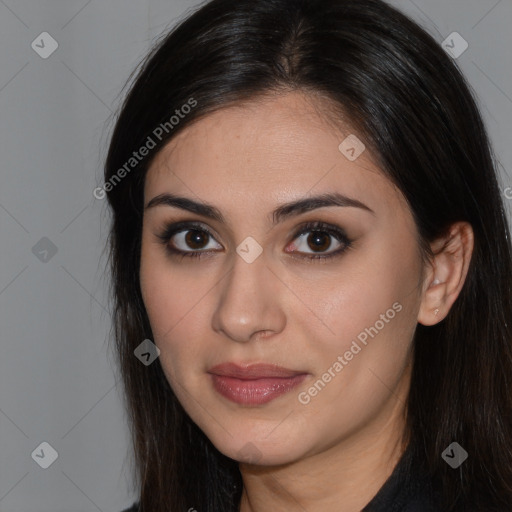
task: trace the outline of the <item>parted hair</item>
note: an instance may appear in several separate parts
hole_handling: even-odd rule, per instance
[[[475,96],[458,67],[431,35],[396,9],[379,0],[212,0],[199,6],[171,30],[163,34],[130,77],[129,88],[117,114],[105,163],[105,182],[110,181],[150,136],[157,146],[106,193],[112,216],[108,247],[114,309],[113,338],[125,392],[124,396],[133,444],[134,467],[142,512],[186,511],[192,507],[201,512],[237,512],[243,486],[237,462],[222,455],[183,410],[166,379],[158,359],[149,366],[142,365],[132,352],[145,338],[154,339],[141,295],[139,275],[145,172],[159,150],[189,124],[223,107],[269,94],[298,90],[325,98],[332,107],[325,115],[348,119],[378,161],[381,171],[405,196],[418,229],[420,250],[426,261],[431,256],[430,243],[457,221],[469,221],[474,231],[474,249],[465,284],[446,318],[432,327],[418,324],[414,338],[413,372],[406,408],[406,426],[410,448],[442,493],[445,512],[486,511],[504,512],[512,509],[512,263],[510,233],[498,179],[496,163]],[[470,455],[460,467],[454,470],[440,457],[444,449],[456,440]],[[171,128],[168,118],[193,99],[195,106]],[[167,121],[167,130],[153,131]]]

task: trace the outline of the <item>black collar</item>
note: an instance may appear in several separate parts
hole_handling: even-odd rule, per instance
[[[431,480],[418,459],[415,455],[409,446],[402,455],[393,472],[372,500],[360,512],[442,512],[439,496],[435,491]]]

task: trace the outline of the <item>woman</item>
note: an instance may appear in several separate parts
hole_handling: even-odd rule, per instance
[[[145,60],[119,113],[107,156],[104,188],[114,215],[110,238],[116,340],[131,425],[140,500],[132,509],[154,512],[182,510],[259,512],[271,510],[344,511],[512,511],[512,337],[508,320],[512,317],[512,254],[505,215],[488,138],[475,102],[458,68],[432,38],[410,20],[380,0],[212,0],[165,36]]]

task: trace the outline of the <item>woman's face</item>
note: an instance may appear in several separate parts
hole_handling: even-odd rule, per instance
[[[412,341],[421,300],[422,267],[413,218],[400,192],[383,176],[368,154],[353,137],[341,144],[352,132],[334,129],[307,97],[295,92],[217,111],[186,128],[159,153],[147,173],[140,276],[142,293],[165,375],[185,410],[221,452],[239,461],[283,465],[353,441],[368,450],[368,439],[399,420],[408,389]],[[336,199],[335,203],[312,202],[312,198]],[[167,227],[184,222],[173,231]]]

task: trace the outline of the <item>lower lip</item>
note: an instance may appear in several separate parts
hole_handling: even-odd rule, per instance
[[[267,403],[297,387],[307,376],[307,374],[302,374],[292,377],[274,377],[246,380],[231,377],[212,374],[213,385],[216,391],[226,398],[236,403],[243,405],[259,405]]]

